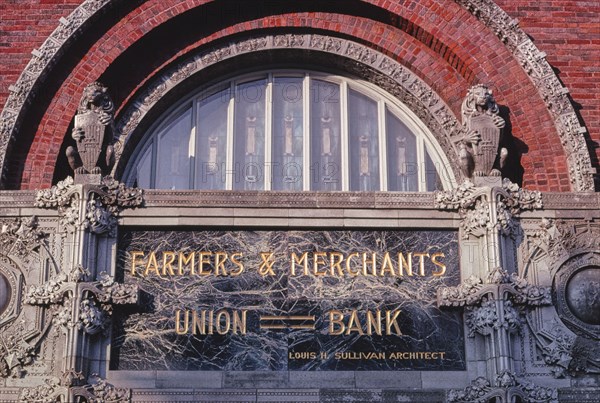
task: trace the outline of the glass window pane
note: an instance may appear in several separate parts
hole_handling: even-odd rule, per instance
[[[226,179],[227,122],[227,116],[230,94],[230,90],[226,89],[199,101],[198,104],[196,132],[197,133],[196,146],[196,164],[195,189],[217,189],[221,190],[225,189]]]
[[[311,177],[311,190],[326,190],[331,191],[342,190],[341,141],[340,104],[340,89],[339,85],[319,80],[311,80],[310,95],[311,113],[310,111],[311,129],[310,139],[311,157],[310,173]]]
[[[416,145],[416,139],[414,135],[402,121],[401,121],[388,110],[386,110],[386,119],[387,161],[388,190],[393,191],[418,191],[418,169]]]
[[[302,78],[290,78],[278,77],[273,80],[273,123],[272,128],[273,132],[272,149],[272,190],[294,190],[299,191],[303,189],[303,109]]]
[[[266,80],[258,80],[236,86],[234,114],[235,121],[234,140],[234,165],[233,190],[264,190],[265,149],[265,102]]]
[[[349,90],[348,99],[348,112],[349,152],[350,190],[357,191],[375,191],[380,189],[379,180],[378,128],[378,121],[377,106],[376,102],[353,90]]]
[[[189,189],[190,183],[190,158],[191,109],[188,109],[158,134],[157,170],[156,173],[156,188],[163,189]]]
[[[152,156],[153,144],[150,144],[147,148],[142,158],[140,159],[136,168],[136,183],[133,185],[142,188],[151,188],[151,176]]]
[[[426,190],[429,191],[443,190],[443,188],[440,177],[438,173],[438,163],[434,163],[430,156],[430,155],[427,149],[425,151],[425,170],[426,186]]]

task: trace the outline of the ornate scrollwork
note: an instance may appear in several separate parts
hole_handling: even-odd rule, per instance
[[[515,221],[519,216],[521,211],[539,209],[543,207],[540,191],[529,191],[521,188],[507,179],[503,181],[502,187],[477,187],[468,179],[456,188],[448,191],[438,191],[435,195],[435,207],[441,210],[457,210],[461,218],[461,227],[463,231],[463,237],[467,239],[469,235],[480,237],[488,231],[495,228],[505,235],[515,235],[518,227]],[[493,215],[491,208],[495,210]]]
[[[534,239],[537,246],[555,260],[559,260],[568,256],[575,251],[589,251],[597,249],[600,244],[600,231],[589,224],[578,225],[562,220],[556,220],[544,218],[540,222],[539,227],[534,233],[530,234],[530,238]]]
[[[443,287],[438,290],[438,306],[468,306],[466,322],[469,328],[471,338],[476,333],[483,335],[488,335],[492,329],[504,328],[510,331],[520,330],[522,324],[521,313],[516,306],[538,306],[551,304],[550,287],[542,287],[530,284],[527,280],[514,273],[510,275],[500,268],[496,268],[489,276],[485,283],[479,278],[473,275],[455,287]]]
[[[485,296],[489,294],[495,299],[508,295],[515,304],[531,306],[551,305],[551,294],[550,287],[543,287],[530,284],[526,279],[519,276],[515,273],[509,274],[501,268],[497,268],[489,274],[486,283],[480,278],[472,275],[456,287],[443,287],[438,290],[438,306],[470,306],[478,304]]]
[[[10,332],[3,332],[0,336],[0,378],[5,378],[10,376],[15,377],[21,377],[25,372],[24,367],[32,364],[36,355],[39,340],[32,340],[32,337],[27,337],[28,332],[25,330],[23,322]]]
[[[510,300],[500,301],[501,307],[497,306],[496,301],[484,299],[478,307],[471,307],[467,310],[466,323],[469,329],[469,337],[474,337],[475,333],[483,335],[489,335],[495,329],[505,329],[511,332],[516,332],[520,331],[523,322],[520,317],[519,313]],[[500,307],[503,313],[498,312]]]
[[[51,188],[38,191],[35,206],[45,208],[57,208],[61,217],[61,226],[68,232],[72,233],[79,228],[86,229],[95,234],[108,234],[115,237],[117,225],[117,216],[122,209],[138,207],[143,204],[143,189],[127,187],[122,183],[107,175],[96,185],[76,185],[70,176]],[[80,215],[80,204],[84,196],[87,200],[86,207]]]
[[[503,402],[512,402],[517,397],[531,403],[558,403],[558,393],[557,389],[538,386],[528,381],[519,380],[516,375],[508,371],[503,371],[496,376],[494,387],[488,380],[483,377],[479,377],[463,390],[449,390],[447,402],[452,403],[465,402],[474,403],[486,403],[495,398],[499,398]]]
[[[80,372],[68,371],[63,374],[60,380],[56,378],[50,378],[45,380],[44,384],[35,387],[25,388],[21,391],[20,397],[20,401],[30,403],[50,403],[67,401],[71,393],[75,402],[98,403],[127,403],[131,401],[131,389],[118,388],[101,378],[97,374],[93,374],[88,378],[87,384],[82,385],[84,377]]]
[[[106,272],[100,273],[97,281],[85,282],[89,272],[79,265],[69,273],[63,273],[44,284],[31,286],[25,295],[24,302],[30,305],[53,306],[53,323],[67,330],[75,326],[86,333],[92,335],[96,334],[106,329],[111,315],[113,304],[132,304],[137,302],[138,294],[138,285],[128,285],[116,283]],[[80,306],[74,306],[73,302],[76,296],[81,296]],[[75,323],[71,322],[73,317],[77,318]]]
[[[88,403],[127,403],[131,401],[131,389],[118,388],[101,378],[96,374],[92,374],[88,379],[88,384],[83,386],[73,388],[74,396],[79,399],[83,398]]]
[[[67,393],[67,388],[60,385],[60,381],[55,378],[46,379],[44,384],[31,388],[24,388],[21,392],[19,401],[31,403],[50,403],[65,400]]]
[[[0,222],[0,254],[7,256],[13,254],[22,258],[26,256],[41,245],[46,235],[38,227],[38,221],[36,215],[29,218],[17,218],[13,220]]]

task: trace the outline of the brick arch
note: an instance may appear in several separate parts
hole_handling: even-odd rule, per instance
[[[176,65],[157,72],[156,76],[151,78],[146,86],[135,94],[120,115],[117,124],[117,130],[120,134],[115,144],[117,162],[114,169],[115,177],[120,178],[130,157],[148,129],[154,121],[175,103],[193,93],[228,78],[227,72],[234,70],[236,65],[257,65],[259,71],[275,66],[280,68],[284,66],[297,67],[298,65],[353,76],[372,83],[391,94],[409,108],[437,140],[442,152],[447,157],[451,174],[456,182],[460,180],[456,139],[460,138],[461,126],[448,106],[425,82],[399,63],[368,46],[321,31],[310,33],[277,29],[273,31],[248,32],[230,37],[220,46],[201,47],[178,59]]]
[[[566,161],[565,153],[559,153],[551,160],[544,155],[543,144],[555,150],[563,148],[556,133],[556,120],[552,119],[538,95],[539,91],[528,78],[509,47],[503,45],[489,29],[485,29],[467,11],[451,1],[415,1],[396,4],[379,1],[367,1],[390,13],[390,21],[383,21],[381,15],[368,19],[346,14],[336,14],[316,20],[313,12],[294,12],[292,20],[271,16],[239,23],[249,29],[256,29],[265,25],[274,27],[290,25],[309,26],[314,22],[313,28],[326,28],[355,38],[401,61],[439,93],[456,113],[467,86],[476,82],[490,82],[495,87],[499,102],[510,106],[514,113],[513,133],[532,145],[530,155],[522,162],[528,173],[523,183],[539,189],[550,189],[545,178],[539,179],[533,176],[533,168],[542,168],[556,186],[566,175],[567,161],[571,169],[571,180],[575,189],[589,190],[589,183],[575,176],[585,168],[585,160]],[[127,21],[119,21],[93,46],[82,61],[71,72],[51,102],[38,127],[38,131],[28,153],[24,168],[36,174],[22,179],[22,188],[49,186],[58,151],[55,143],[64,137],[73,116],[79,92],[86,83],[102,76],[114,61],[125,53],[130,46],[141,41],[162,24],[192,9],[213,2],[197,0],[178,3],[170,6],[151,1],[144,3],[129,14]],[[390,44],[383,32],[402,33],[413,40]],[[16,119],[10,118],[2,129],[4,147],[7,130]],[[570,190],[569,186],[563,182],[556,190]],[[205,39],[218,41],[217,34],[210,34]],[[16,91],[22,99],[26,86]],[[4,107],[3,118],[6,111],[14,114],[14,109]],[[436,62],[427,66],[425,61],[433,58]],[[5,147],[0,156],[3,160],[7,152]],[[580,130],[570,122],[571,131]],[[105,1],[84,3],[109,4]],[[33,55],[39,64],[40,57]],[[567,141],[564,148],[570,149]],[[429,19],[422,16],[426,12]],[[6,168],[6,160],[1,163]],[[8,106],[15,104],[7,101]]]

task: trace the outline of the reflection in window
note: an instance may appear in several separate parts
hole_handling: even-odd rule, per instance
[[[416,137],[407,127],[404,123],[388,110],[386,111],[387,160],[388,190],[395,191],[418,191],[418,171],[417,158]]]
[[[225,189],[226,158],[227,136],[227,112],[229,100],[229,90],[227,89],[216,93],[204,99],[198,101],[197,105],[196,148],[196,162],[195,189],[213,189],[218,190]]]
[[[272,127],[273,133],[272,162],[272,190],[292,190],[299,191],[303,189],[303,78],[282,78],[273,79],[273,112]]]
[[[191,110],[188,109],[158,134],[158,149],[157,153],[161,157],[157,159],[156,170],[156,187],[164,189],[189,189],[190,166],[191,116]]]
[[[376,102],[350,89],[349,94],[349,112],[348,121],[350,156],[349,164],[350,170],[350,190],[359,191],[372,191],[380,189],[379,183],[378,119],[377,106]]]
[[[233,190],[264,190],[265,148],[265,99],[266,81],[259,80],[236,86],[235,97],[235,104],[234,157],[234,171]]]
[[[165,119],[144,142],[133,165],[128,169],[129,182],[145,188],[225,190],[332,191],[430,191],[448,187],[450,181],[444,171],[441,154],[435,152],[434,141],[415,117],[394,99],[375,87],[342,77],[315,73],[294,72],[257,74],[244,80],[235,80],[223,83],[192,98]]]
[[[312,80],[310,97],[311,107],[311,160],[310,171],[311,179],[310,190],[342,190],[341,149],[340,89],[339,85],[320,80]]]

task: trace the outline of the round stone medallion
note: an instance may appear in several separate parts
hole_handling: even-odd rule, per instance
[[[573,315],[583,322],[592,325],[600,325],[600,267],[596,266],[590,266],[577,271],[568,281],[565,292],[566,301],[569,308]]]
[[[10,303],[11,295],[12,292],[10,283],[7,277],[0,272],[0,315],[4,313],[4,312],[8,307]]]

